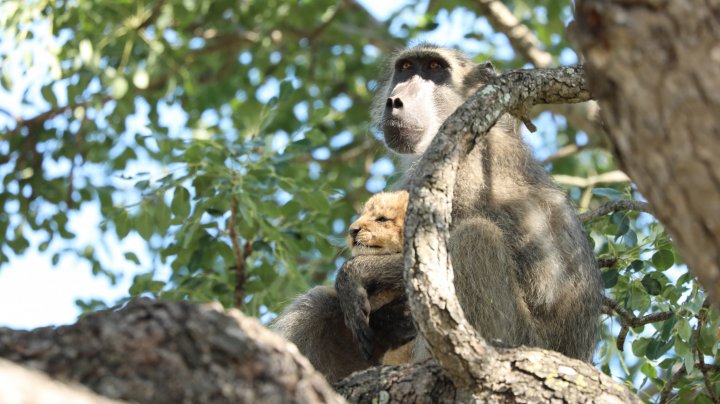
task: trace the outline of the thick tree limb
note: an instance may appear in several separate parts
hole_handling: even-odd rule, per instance
[[[702,2],[641,0],[578,0],[576,4],[576,38],[586,57],[588,79],[601,105],[601,112],[617,155],[624,168],[653,207],[654,214],[664,225],[689,267],[716,303],[720,302],[720,169],[717,157],[720,153],[720,118],[720,98],[717,91],[720,85],[720,0],[709,0]]]
[[[479,380],[473,395],[457,388],[444,370],[434,363],[415,365],[378,367],[355,373],[335,385],[336,390],[351,402],[363,403],[392,402],[429,402],[436,403],[479,402],[504,403],[527,402],[556,402],[579,403],[589,402],[606,403],[629,403],[639,401],[624,387],[599,372],[589,364],[576,360],[567,358],[556,352],[524,347],[498,352],[496,366],[491,367],[495,377]]]
[[[121,402],[99,396],[80,386],[75,386],[55,381],[43,373],[13,363],[6,360],[0,359],[0,380],[2,380],[2,388],[0,388],[0,403],[15,403],[32,404],[55,403],[98,404],[120,404]]]
[[[43,371],[59,381],[80,383],[106,397],[144,403],[221,402],[344,402],[300,354],[295,346],[264,328],[257,320],[248,318],[235,309],[224,312],[214,305],[197,305],[186,302],[161,302],[144,299],[132,302],[118,312],[110,310],[91,314],[81,319],[74,325],[56,328],[43,328],[27,332],[0,328],[0,357]]]
[[[406,283],[411,309],[421,332],[433,350],[433,355],[461,390],[478,398],[498,400],[520,399],[533,401],[538,399],[537,393],[553,385],[536,372],[543,372],[556,378],[564,366],[570,366],[574,378],[578,373],[578,364],[587,365],[556,354],[536,349],[520,349],[502,352],[488,345],[466,320],[454,291],[452,265],[446,248],[449,235],[455,177],[460,158],[472,148],[490,129],[503,114],[509,111],[522,111],[537,103],[580,102],[591,98],[584,81],[583,67],[574,66],[564,68],[514,71],[495,78],[468,100],[444,123],[427,152],[421,158],[411,185],[411,196],[405,223],[405,266],[407,270]],[[593,379],[614,386],[613,395],[620,400],[636,400],[629,392],[592,368]],[[483,390],[489,385],[503,386],[502,390]],[[578,396],[572,399],[586,401],[591,398]],[[575,386],[577,394],[583,394],[582,389]],[[496,395],[501,391],[503,399]],[[523,375],[532,375],[525,380]]]

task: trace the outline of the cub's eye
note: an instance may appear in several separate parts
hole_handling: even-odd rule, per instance
[[[390,219],[387,218],[383,216],[376,218],[377,223],[378,222],[386,222],[390,220]]]
[[[407,70],[411,68],[412,67],[412,63],[409,61],[403,61],[401,65],[401,70]]]
[[[429,69],[432,70],[436,70],[441,68],[442,67],[439,62],[435,61],[431,61],[428,66]]]

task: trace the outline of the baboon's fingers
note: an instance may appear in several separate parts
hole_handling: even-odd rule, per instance
[[[357,321],[350,327],[353,334],[354,338],[360,349],[363,355],[366,360],[370,360],[373,354],[375,345],[374,340],[375,340],[373,331],[366,322],[362,321]]]
[[[417,331],[413,322],[412,316],[408,305],[407,298],[403,296],[383,306],[371,314],[370,319],[370,326],[379,340],[386,344],[388,348],[393,349],[405,344],[413,339],[417,336]]]

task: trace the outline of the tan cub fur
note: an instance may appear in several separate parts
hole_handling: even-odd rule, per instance
[[[409,196],[407,191],[398,191],[394,192],[384,192],[373,195],[366,203],[360,216],[355,222],[350,225],[347,237],[347,244],[351,249],[353,257],[361,255],[377,255],[402,253],[403,249],[404,222]],[[412,360],[414,343],[410,342],[396,349],[386,352],[381,362],[386,365],[396,365],[408,363]],[[398,293],[389,290],[377,293],[368,297],[373,311],[398,298]]]
[[[347,237],[347,242],[352,251],[352,256],[393,254],[402,252],[403,244],[403,226],[408,200],[408,191],[398,191],[396,192],[384,192],[373,195],[366,203],[360,216],[350,227]]]

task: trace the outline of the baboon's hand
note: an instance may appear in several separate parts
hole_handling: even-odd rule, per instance
[[[417,336],[417,333],[408,304],[407,297],[403,296],[391,302],[372,312],[370,318],[370,325],[376,337],[377,343],[382,345],[381,348],[390,349],[394,349],[409,342]]]
[[[366,359],[371,359],[375,345],[373,332],[369,324],[369,317],[371,308],[366,289],[349,276],[347,265],[353,265],[346,262],[339,271],[336,280],[335,285],[340,306],[343,313],[346,326],[351,330],[354,340],[358,343],[360,350]]]

